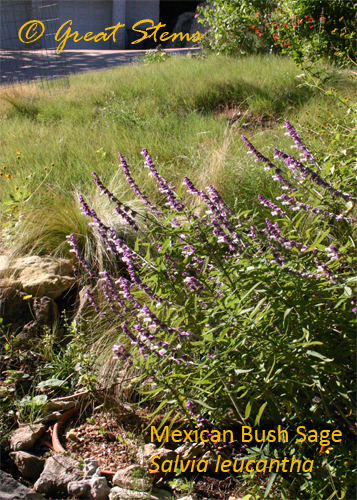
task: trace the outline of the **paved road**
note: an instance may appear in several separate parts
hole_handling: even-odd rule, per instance
[[[128,64],[141,57],[145,54],[146,50],[65,50],[59,56],[54,50],[48,51],[41,50],[31,51],[10,51],[0,50],[0,84],[7,83],[11,83],[15,81],[34,80],[44,78],[54,78],[60,76],[64,76],[67,72],[72,73],[110,68],[119,65]],[[190,51],[198,51],[199,49],[194,48],[192,49],[167,49],[167,52],[184,54]]]

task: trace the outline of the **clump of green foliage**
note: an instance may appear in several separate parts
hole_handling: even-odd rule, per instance
[[[134,364],[142,370],[142,378],[155,384],[146,394],[162,401],[152,417],[166,407],[165,421],[175,422],[177,405],[191,418],[186,409],[195,404],[199,412],[201,425],[227,425],[226,415],[234,412],[236,423],[269,429],[282,424],[294,437],[288,442],[271,444],[267,441],[248,450],[248,455],[264,459],[295,454],[296,458],[314,461],[314,473],[283,475],[281,486],[282,498],[289,498],[321,500],[337,493],[354,495],[352,463],[354,451],[350,444],[354,435],[355,360],[356,294],[355,213],[356,189],[345,192],[343,183],[333,185],[321,176],[320,165],[288,121],[287,130],[303,158],[276,150],[277,164],[265,157],[244,137],[249,152],[269,170],[282,191],[275,201],[258,196],[262,208],[255,211],[230,209],[211,184],[206,191],[198,189],[186,176],[184,183],[190,194],[199,201],[194,210],[183,203],[181,187],[176,192],[157,170],[147,151],[143,150],[147,166],[168,206],[153,205],[136,184],[123,157],[121,161],[124,173],[130,185],[156,217],[146,216],[156,242],[156,246],[139,239],[134,248],[130,247],[98,218],[83,200],[84,213],[91,216],[115,257],[122,259],[128,271],[115,282],[105,270],[99,277],[110,310],[104,311],[90,298],[98,313],[121,325],[123,339],[113,349],[116,355]],[[329,455],[314,441],[298,447],[296,429],[300,424],[312,429],[341,429],[343,438]],[[101,192],[125,211],[127,223],[134,228],[136,214],[126,209],[94,175]],[[97,276],[85,263],[71,235],[75,252],[92,277]],[[119,310],[124,312],[126,318],[118,321]],[[277,477],[272,475],[269,488]]]

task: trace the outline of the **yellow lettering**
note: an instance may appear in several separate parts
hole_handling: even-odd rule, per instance
[[[106,33],[102,32],[99,33],[95,36],[94,41],[97,42],[105,39]]]
[[[215,473],[217,473],[219,469],[219,465],[221,457],[221,455],[218,455],[218,457],[216,465]]]
[[[211,434],[211,442],[220,442],[221,438],[220,433],[218,430],[213,430]],[[216,439],[213,439],[215,435]]]
[[[230,430],[224,430],[223,433],[223,442],[224,442],[228,441],[226,439],[226,434],[229,433],[230,433],[230,437],[229,442],[232,442],[233,440],[233,432]]]
[[[72,20],[68,20],[68,21],[62,24],[58,30],[55,36],[55,40],[57,41],[61,41],[61,42],[57,48],[57,54],[60,54],[64,47],[67,41],[67,39],[71,37],[71,28],[69,27],[61,38],[58,38],[61,31],[69,22],[71,26],[72,24]]]
[[[160,456],[158,455],[154,456],[151,459],[152,464],[156,466],[158,468],[154,469],[149,469],[149,472],[158,472],[160,469],[159,464],[155,463],[156,458],[157,459],[160,459]]]
[[[309,432],[308,441],[311,442],[318,442],[318,434],[316,430],[310,430]]]
[[[167,442],[169,439],[168,426],[165,426],[162,432],[161,436],[159,436],[155,427],[156,426],[151,426],[151,442],[155,441],[154,440],[154,433],[156,436],[156,440],[157,438],[158,442],[161,442],[165,433],[166,433],[166,437],[165,441]]]
[[[239,460],[235,460],[233,464],[233,471],[236,472],[243,472],[244,466],[244,460],[239,461],[240,463],[241,464],[239,469],[236,469],[236,464],[238,461]]]
[[[268,433],[268,442],[275,442],[276,440],[275,434],[275,430],[269,430]],[[269,438],[271,437],[272,439]]]
[[[265,440],[265,430],[262,431],[262,439],[259,440],[258,437],[259,435],[257,430],[255,430],[255,441],[258,442],[264,442]]]
[[[173,463],[173,461],[171,460],[165,460],[162,464],[161,470],[166,473],[167,472],[171,472],[172,467]],[[164,464],[165,464],[167,463],[169,464],[168,468],[164,468]]]
[[[305,434],[302,432],[300,432],[300,429],[305,430],[306,430],[305,426],[299,426],[297,429],[297,433],[302,436],[303,436],[303,439],[297,439],[296,442],[299,443],[303,443],[306,439],[306,434]]]
[[[200,460],[197,465],[197,471],[200,472],[207,472],[208,462],[208,460]],[[200,468],[200,464],[202,463],[204,464],[204,468],[202,469]]]
[[[94,35],[93,34],[92,32],[89,32],[85,34],[84,37],[84,41],[90,41],[94,39],[96,37],[94,36],[90,38],[86,38],[90,35]]]
[[[169,34],[169,32],[163,32],[160,36],[160,41],[166,41],[170,39],[172,35]],[[170,35],[169,36],[165,38],[166,35]]]
[[[250,464],[251,463],[255,463],[255,460],[248,460],[246,466],[246,471],[249,472],[253,472],[254,470],[253,468],[253,470],[248,468],[248,467]]]
[[[222,472],[228,472],[230,467],[231,467],[232,463],[230,460],[226,460],[222,462],[221,469]]]
[[[322,446],[328,446],[330,444],[330,440],[327,439],[325,439],[329,437],[330,431],[331,430],[322,430],[320,434],[320,443],[318,443]]]
[[[209,439],[204,439],[203,437],[203,433],[208,433],[208,430],[203,430],[202,432],[201,430],[200,437],[200,441],[205,442],[209,442]]]
[[[201,35],[198,31],[192,36],[191,41],[196,42],[197,42],[202,39],[205,35],[206,34]]]
[[[188,432],[184,430],[183,432],[185,433],[185,439],[184,437],[183,442],[190,441],[188,442],[193,442],[193,441],[190,436],[191,436],[192,432],[193,432],[192,430]]]
[[[337,442],[341,442],[341,439],[335,439],[334,435],[337,433],[338,437],[342,437],[342,432],[337,430],[336,430],[332,432],[331,437],[332,441]]]
[[[304,462],[302,466],[302,470],[305,472],[312,472],[312,471],[314,460],[308,460]],[[305,463],[306,465],[309,461],[310,464],[309,469],[305,469]]]
[[[301,471],[300,470],[301,465],[301,461],[299,460],[295,460],[295,456],[294,454],[291,462],[290,471],[291,473],[293,470],[294,464],[297,464],[297,472]]]
[[[144,23],[148,23],[148,22],[154,25],[154,22],[150,19],[147,19],[139,21],[133,25],[132,30],[143,33],[144,36],[138,40],[135,41],[130,44],[135,44],[139,43],[147,38],[148,38],[148,34],[146,30],[145,31],[136,29],[137,26]]]
[[[180,40],[183,41],[187,36],[187,41],[190,41],[189,34],[189,33],[184,34],[181,32],[179,33],[173,33],[172,37],[172,41],[175,41],[179,36],[180,38]]]
[[[251,427],[247,426],[242,426],[242,442],[249,442],[253,439],[251,430],[252,431]],[[249,437],[249,439],[245,439],[246,435],[247,433]]]
[[[81,36],[78,40],[77,37],[78,35],[79,37],[79,35],[78,31],[76,31],[70,36],[73,36],[73,40],[74,42],[78,42],[84,38],[82,37]]]
[[[34,42],[40,38],[43,34],[45,32],[45,28],[44,24],[40,21],[34,20],[32,20],[22,25],[18,33],[18,36],[21,42],[25,43],[29,43]],[[23,40],[22,36],[22,32],[24,28],[29,25],[29,27],[25,35],[25,40]],[[39,35],[36,31],[38,23],[42,29],[42,31]],[[33,34],[30,34],[31,30],[33,30]]]
[[[281,427],[282,426],[278,425],[278,442],[281,442],[281,436],[282,434],[284,438],[283,442],[288,442],[288,432],[285,430],[281,431]]]
[[[275,462],[277,466],[276,467],[276,472],[280,471],[279,470],[280,461],[278,460],[271,460],[270,463],[269,468],[269,472],[271,472],[273,467],[273,465]]]
[[[112,28],[113,32],[109,34],[105,34],[103,40],[106,41],[112,36],[113,36],[113,41],[116,42],[115,33],[116,35],[117,30],[121,27],[125,27],[125,24],[121,24],[120,21],[116,26],[112,26],[112,27],[105,28],[105,31],[110,30],[111,30]]]
[[[182,439],[182,432],[180,430],[176,430],[171,433],[171,437],[174,442],[180,442]],[[177,435],[177,439],[176,437]]]
[[[267,465],[267,460],[259,460],[256,465],[256,471],[259,472],[265,472]],[[263,469],[259,469],[258,467],[260,463],[263,463]]]

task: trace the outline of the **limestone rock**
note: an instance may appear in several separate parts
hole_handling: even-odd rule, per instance
[[[0,255],[0,288],[9,288],[23,291],[27,294],[39,297],[48,297],[54,299],[58,298],[62,293],[70,288],[75,281],[72,270],[73,264],[71,260],[60,258],[56,259],[52,258],[43,258],[39,256],[30,256],[11,259],[5,255]]]
[[[153,480],[152,479],[147,471],[147,469],[140,465],[132,465],[125,468],[118,470],[114,476],[113,481],[113,485],[118,486],[125,489],[129,489],[139,491],[148,491],[151,489]]]
[[[11,458],[14,462],[20,472],[21,472],[22,476],[36,480],[40,475],[44,467],[45,459],[28,453],[24,451],[16,451],[9,454]]]
[[[11,434],[10,439],[10,446],[11,450],[16,451],[21,451],[30,449],[34,444],[37,439],[45,432],[46,426],[42,424],[34,424],[21,427],[17,429]]]
[[[177,456],[177,452],[169,449],[163,448],[158,449],[153,443],[148,443],[150,444],[145,445],[143,450],[139,451],[137,456],[141,464],[147,466],[152,466],[151,460],[153,456],[159,456],[159,459],[156,459],[155,462],[157,464],[161,467],[162,463],[167,460],[171,460],[175,461]]]
[[[205,447],[203,442],[195,443],[186,442],[176,449],[176,453],[180,455],[180,459],[184,461],[191,460],[192,460],[194,456],[198,459],[205,453]]]
[[[77,498],[88,498],[90,497],[90,493],[91,487],[89,481],[71,481],[73,482],[69,482],[67,486],[67,490],[68,494]]]
[[[124,489],[117,486],[113,487],[115,488],[112,488],[109,494],[109,500],[154,500],[154,496],[153,498],[150,493],[144,492],[135,491],[127,489]]]
[[[97,467],[95,472],[93,472],[94,466],[99,466],[94,459],[88,458],[86,461],[87,470],[85,470],[85,476],[83,479],[76,481],[72,481],[68,483],[67,488],[68,494],[76,497],[77,498],[85,498],[91,500],[107,500],[110,490],[106,478],[101,476],[101,470]]]
[[[94,475],[97,471],[99,467],[99,466],[96,460],[92,458],[85,458],[84,461],[84,477],[90,477]]]
[[[168,492],[164,490],[155,488],[150,492],[135,491],[128,489],[121,488],[117,486],[111,489],[109,496],[109,500],[170,500],[174,497]]]
[[[43,496],[31,490],[12,478],[12,476],[0,470],[0,496],[1,500],[44,500]]]
[[[158,448],[153,443],[149,443],[149,444],[144,445],[143,449],[139,450],[137,456],[137,457],[139,461],[142,465],[148,465],[150,462],[152,456],[156,454],[157,454]]]
[[[153,497],[158,500],[173,500],[173,498],[174,498],[172,494],[165,490],[156,488],[153,488],[151,492],[152,497]]]
[[[213,472],[215,472],[217,464],[217,459],[216,459],[211,451],[207,451],[202,457],[202,460],[204,460],[208,461],[208,469],[212,471]]]
[[[56,401],[49,401],[47,405],[48,410],[53,411],[66,411],[72,408],[76,405],[75,401],[58,400]]]
[[[58,454],[47,459],[45,465],[44,469],[38,480],[35,482],[34,488],[37,492],[52,495],[57,499],[59,493],[63,494],[67,494],[67,485],[71,482],[80,480],[82,477],[82,472],[78,467],[78,462],[72,458]]]
[[[47,296],[41,297],[35,297],[33,301],[33,312],[38,323],[42,325],[51,325],[57,322],[59,317],[59,313],[57,305],[55,301]]]

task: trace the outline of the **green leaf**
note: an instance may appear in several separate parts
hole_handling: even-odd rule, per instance
[[[264,498],[267,498],[273,484],[277,475],[277,473],[276,472],[272,472],[270,475],[267,485],[267,486],[264,493]]]
[[[37,384],[36,389],[42,389],[47,387],[54,388],[61,386],[64,382],[64,380],[56,379],[57,378],[53,378],[40,382],[41,383]]]
[[[267,404],[267,402],[265,402],[260,408],[258,412],[257,416],[254,423],[254,426],[258,425],[260,421],[262,415]]]
[[[253,400],[254,402],[255,396],[251,397],[247,404],[245,411],[245,419],[247,420],[249,417],[251,412],[252,406]]]

